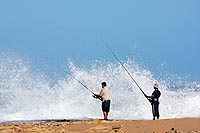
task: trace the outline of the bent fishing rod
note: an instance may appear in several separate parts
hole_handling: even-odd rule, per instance
[[[61,69],[61,70],[70,76],[78,82],[85,88],[94,95],[95,93],[91,90],[84,84],[74,76],[68,72],[63,69]]]
[[[113,51],[103,39],[101,39],[103,43],[104,43],[106,47],[113,55],[121,65],[125,70],[132,80],[137,86],[143,94],[147,99],[148,100],[149,100],[146,96],[146,95],[142,89],[136,81],[132,76],[130,73],[123,64],[117,56]]]

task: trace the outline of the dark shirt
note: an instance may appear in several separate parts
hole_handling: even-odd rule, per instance
[[[153,101],[151,102],[155,103],[159,103],[159,98],[161,94],[161,92],[157,89],[156,88],[152,94],[153,98],[152,99]]]

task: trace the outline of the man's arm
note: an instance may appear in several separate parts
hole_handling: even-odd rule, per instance
[[[100,98],[102,96],[99,94],[93,94],[93,97],[96,98]]]
[[[102,96],[99,94],[93,94],[93,97],[100,100],[101,102],[102,100]]]
[[[145,93],[144,95],[145,97],[153,99],[151,98],[155,97],[153,95],[149,96],[148,97]]]

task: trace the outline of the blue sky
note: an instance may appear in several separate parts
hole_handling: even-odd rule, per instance
[[[98,59],[114,59],[112,55],[106,50],[99,38],[104,38],[122,60],[125,61],[127,57],[134,58],[141,64],[148,67],[155,72],[158,66],[165,64],[169,70],[176,74],[187,75],[191,75],[198,78],[200,74],[200,13],[200,0],[164,0],[166,1],[156,0],[152,1],[146,0],[128,0],[124,1],[116,0],[103,0],[99,1],[91,0],[61,0],[57,1],[49,0],[17,0],[5,0],[0,2],[0,50],[11,51],[28,58],[37,65],[45,64],[51,67],[59,67],[66,63],[66,59],[70,58],[78,63],[83,60],[88,61]]]

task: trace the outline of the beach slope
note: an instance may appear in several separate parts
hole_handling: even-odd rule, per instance
[[[23,133],[32,132],[48,132],[69,133],[200,133],[200,118],[184,118],[180,119],[174,119],[154,120],[156,121],[148,120],[116,120],[106,121],[97,119],[87,120],[88,121],[82,120],[50,120],[22,122],[12,122],[4,123],[0,124],[0,131],[1,133],[14,132],[19,132]]]

